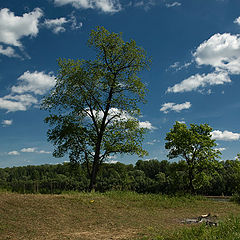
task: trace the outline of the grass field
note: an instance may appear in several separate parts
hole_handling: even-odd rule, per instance
[[[24,240],[33,239],[59,240],[72,239],[87,240],[102,239],[106,240],[111,239],[131,239],[135,240],[158,239],[166,240],[181,239],[229,239],[227,238],[221,238],[209,237],[210,235],[219,234],[223,237],[223,233],[216,233],[219,229],[226,233],[229,225],[229,232],[236,232],[235,237],[229,238],[234,240],[239,239],[240,225],[237,218],[228,219],[230,215],[237,216],[240,212],[240,206],[232,202],[216,202],[195,197],[170,197],[158,195],[144,195],[128,192],[109,192],[104,194],[96,193],[76,193],[57,195],[24,195],[12,193],[0,193],[0,240]],[[193,227],[180,222],[185,219],[198,216],[206,213],[216,214],[221,221],[225,219],[226,223],[214,228],[206,228],[205,226]]]

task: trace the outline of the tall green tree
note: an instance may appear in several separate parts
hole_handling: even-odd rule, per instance
[[[131,40],[127,42],[123,41],[121,34],[115,33],[111,33],[103,27],[99,27],[92,31],[87,45],[96,51],[96,58],[93,60],[83,60],[59,59],[58,63],[60,68],[59,73],[56,79],[56,84],[48,96],[45,97],[42,104],[43,109],[50,110],[50,115],[44,120],[52,126],[48,132],[48,140],[52,142],[55,146],[54,157],[60,157],[69,152],[70,161],[81,161],[86,163],[90,180],[89,190],[93,189],[96,183],[96,177],[102,163],[111,155],[120,153],[135,154],[142,156],[147,154],[141,145],[146,129],[141,127],[140,123],[137,119],[140,113],[139,103],[145,102],[146,88],[144,84],[137,75],[140,71],[149,67],[150,61],[145,52],[142,48],[137,46],[135,41]]]
[[[188,177],[188,181],[189,191],[194,194],[195,190],[194,181],[197,175],[197,174],[201,174],[204,169],[208,171],[216,164],[215,159],[219,156],[220,152],[214,148],[216,145],[215,140],[211,138],[211,134],[212,128],[207,124],[199,124],[201,125],[194,124],[190,124],[190,128],[187,128],[186,124],[178,122],[176,122],[173,127],[170,131],[166,136],[165,140],[166,140],[165,148],[169,151],[168,156],[170,159],[179,157],[186,161],[187,165]]]

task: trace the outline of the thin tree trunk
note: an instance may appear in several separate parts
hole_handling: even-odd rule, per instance
[[[106,102],[106,107],[102,121],[98,137],[96,144],[96,146],[94,158],[91,175],[90,181],[89,190],[90,191],[94,190],[96,186],[96,179],[99,168],[100,163],[100,159],[101,145],[104,133],[106,126],[105,127],[106,121],[110,107],[113,94],[113,87],[111,87],[109,93],[108,98]],[[116,77],[116,75],[114,78],[114,82]]]
[[[96,184],[96,179],[99,167],[99,160],[100,150],[100,146],[99,143],[96,149],[93,163],[91,171],[90,181],[89,190],[90,192],[94,190],[95,190]]]
[[[191,194],[194,194],[195,192],[194,186],[193,185],[193,177],[194,179],[193,172],[193,168],[190,167],[189,170],[189,189]]]
[[[97,169],[96,164],[93,164],[91,175],[89,188],[89,192],[93,191],[94,189],[95,191],[96,183]]]

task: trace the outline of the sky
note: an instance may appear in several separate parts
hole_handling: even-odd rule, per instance
[[[149,130],[142,145],[150,154],[142,160],[155,159],[162,160],[167,159],[167,152],[164,147],[166,134],[172,127],[176,120],[188,124],[209,124],[212,128],[212,138],[216,139],[217,147],[222,153],[221,160],[234,159],[240,151],[240,93],[240,0],[234,0],[131,0],[23,0],[19,1],[11,0],[0,0],[0,167],[7,167],[28,165],[55,164],[68,161],[68,156],[61,158],[52,157],[53,147],[52,143],[47,141],[47,131],[49,127],[43,120],[49,113],[39,109],[41,99],[47,94],[54,85],[59,68],[57,62],[57,58],[84,59],[94,59],[94,51],[86,46],[90,31],[98,26],[103,26],[111,32],[122,32],[124,41],[136,40],[137,45],[143,47],[152,59],[151,69],[143,72],[139,75],[148,88],[147,103],[140,106],[142,115],[140,120]],[[109,158],[111,162],[119,161],[128,164],[134,164],[140,157],[127,155]]]

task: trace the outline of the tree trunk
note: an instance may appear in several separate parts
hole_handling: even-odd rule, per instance
[[[189,175],[188,173],[189,177],[188,175],[189,179],[189,189],[191,194],[194,194],[195,192],[195,190],[193,184],[194,175],[193,174],[193,168],[191,167],[189,167],[189,173],[188,171]]]
[[[93,191],[95,189],[96,185],[96,179],[99,168],[99,164],[100,148],[100,144],[97,144],[97,147],[95,153],[93,164],[92,166],[90,179],[89,192]]]
[[[96,178],[98,170],[98,166],[96,165],[98,165],[95,161],[95,159],[92,167],[92,169],[90,179],[89,192],[93,191],[94,189],[95,191],[96,183]]]
[[[90,181],[89,190],[90,191],[94,190],[96,186],[96,179],[99,168],[100,163],[99,161],[100,159],[101,145],[104,133],[106,126],[105,127],[106,121],[110,107],[113,94],[113,87],[111,87],[109,93],[108,98],[106,102],[106,107],[103,118],[101,123],[100,132],[99,130],[98,138],[96,144],[94,159],[92,169]],[[116,77],[115,75],[114,80],[115,82]]]

